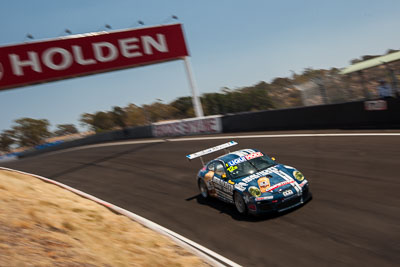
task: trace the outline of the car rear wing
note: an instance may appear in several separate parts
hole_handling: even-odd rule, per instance
[[[191,154],[187,155],[186,157],[190,160],[200,157],[201,161],[204,167],[204,162],[202,158],[202,156],[219,151],[220,150],[224,149],[226,150],[227,148],[238,144],[238,143],[234,141],[229,141],[231,142],[226,143],[210,148],[204,150]]]

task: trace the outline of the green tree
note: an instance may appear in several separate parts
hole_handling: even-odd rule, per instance
[[[247,105],[246,109],[252,111],[267,110],[273,108],[274,106],[271,99],[269,95],[266,87],[268,87],[266,83],[260,83],[250,88],[247,88],[243,90],[243,95],[246,95]]]
[[[20,146],[33,146],[43,143],[44,139],[50,137],[51,133],[49,132],[48,128],[50,124],[49,124],[48,120],[44,119],[23,118],[15,120],[16,125],[12,127],[13,133],[14,131],[14,136]]]
[[[111,113],[107,112],[96,112],[93,117],[93,127],[96,132],[102,132],[108,130],[112,130],[115,126]]]
[[[15,133],[11,130],[4,130],[0,135],[0,151],[7,152],[9,152],[11,148],[11,145],[15,143],[14,134]]]
[[[176,108],[170,105],[161,103],[160,102],[156,102],[149,105],[143,105],[144,113],[145,111],[146,116],[150,122],[158,122],[156,121],[175,119],[175,114],[179,112]]]
[[[79,120],[81,125],[82,126],[87,127],[92,130],[96,130],[95,129],[93,125],[93,121],[94,115],[89,113],[83,113],[85,114],[81,114],[81,116]]]
[[[169,104],[177,110],[177,112],[175,115],[176,118],[183,118],[194,117],[194,111],[191,97],[180,97]]]
[[[75,134],[79,132],[73,124],[60,124],[58,125],[57,126],[57,130],[53,133],[57,136],[61,136],[71,134]]]
[[[105,112],[101,111],[99,112],[94,113],[96,114],[85,113],[81,115],[80,121],[82,125],[87,126],[92,130],[96,132],[97,133],[102,132],[107,130],[111,130],[116,126],[113,120],[113,118],[111,112]]]
[[[123,108],[116,106],[115,106],[110,113],[111,117],[113,121],[114,125],[118,126],[122,128],[125,128],[126,126],[127,115],[125,110]]]
[[[227,97],[223,94],[219,93],[207,93],[202,96],[201,100],[203,107],[205,115],[210,115],[223,114],[227,112],[229,112],[229,106],[231,106],[229,97]]]
[[[254,86],[248,87],[239,88],[241,89],[232,90],[226,87],[222,89],[222,93],[211,93],[203,94],[202,100],[204,111],[206,115],[234,113],[248,111],[265,110],[273,108],[272,102],[268,92],[268,86],[264,81]]]
[[[127,126],[139,126],[148,124],[148,121],[145,114],[144,109],[133,104],[129,104],[128,106],[124,108],[124,109],[126,116],[126,122]]]

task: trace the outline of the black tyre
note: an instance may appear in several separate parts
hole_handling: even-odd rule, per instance
[[[247,207],[241,195],[236,191],[235,190],[234,197],[234,202],[236,209],[238,212],[238,213],[243,215],[247,214]]]
[[[199,179],[198,181],[198,185],[200,192],[201,196],[206,199],[210,196],[209,195],[208,189],[204,181],[205,180]]]

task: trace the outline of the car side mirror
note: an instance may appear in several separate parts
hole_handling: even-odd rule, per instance
[[[271,157],[271,158],[274,162],[276,159],[275,157]]]
[[[221,176],[221,178],[226,179],[227,177],[226,173],[223,173]]]

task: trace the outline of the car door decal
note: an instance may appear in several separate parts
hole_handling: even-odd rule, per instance
[[[215,197],[217,197],[217,194],[215,190],[213,181],[212,180],[214,176],[215,173],[212,171],[210,171],[206,173],[204,177],[204,182],[205,182],[207,187],[209,191],[210,196]]]
[[[226,202],[233,203],[233,193],[234,185],[233,185],[226,181],[216,175],[215,174],[212,180],[213,184],[213,185],[216,191],[218,198]]]

